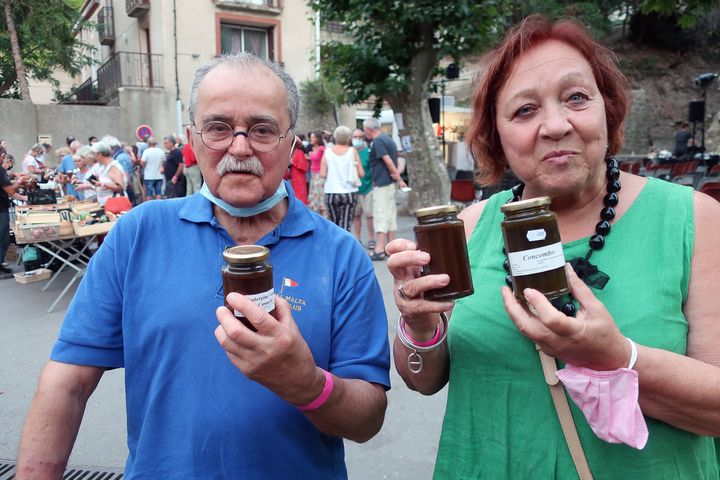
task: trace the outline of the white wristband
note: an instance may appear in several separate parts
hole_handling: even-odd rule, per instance
[[[626,337],[626,340],[630,343],[631,349],[631,354],[629,363],[627,367],[629,369],[633,369],[634,366],[636,362],[638,353],[636,344],[630,339]]]

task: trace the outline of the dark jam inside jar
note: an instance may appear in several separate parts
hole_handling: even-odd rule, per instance
[[[551,202],[549,197],[541,197],[507,204],[501,206],[501,210],[506,216],[501,225],[515,295],[519,300],[524,301],[523,290],[529,287],[538,290],[551,300],[570,293],[564,268],[565,262],[556,216],[549,208]]]
[[[243,245],[229,248],[222,253],[227,264],[222,269],[222,277],[225,301],[225,306],[232,311],[243,324],[252,330],[257,331],[254,327],[241,312],[234,310],[227,302],[227,295],[232,292],[240,293],[250,298],[254,303],[262,308],[271,315],[275,317],[274,289],[273,282],[272,267],[267,261],[270,251],[265,247],[254,245]]]
[[[474,292],[472,283],[463,221],[457,218],[458,208],[452,204],[419,209],[415,213],[418,223],[414,228],[417,248],[430,254],[430,263],[423,267],[421,275],[448,274],[450,281],[447,286],[427,291],[423,294],[425,299],[435,301],[450,300],[464,297],[470,295]]]

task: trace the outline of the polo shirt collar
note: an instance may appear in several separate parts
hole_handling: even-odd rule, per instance
[[[273,236],[288,237],[297,237],[316,229],[319,221],[310,210],[297,199],[289,182],[283,180],[288,193],[288,210],[286,216],[274,231],[269,233],[261,239],[261,243],[275,243],[269,238]],[[187,198],[179,213],[179,218],[195,223],[208,223],[212,225],[219,225],[213,213],[213,204],[199,193],[196,193]]]

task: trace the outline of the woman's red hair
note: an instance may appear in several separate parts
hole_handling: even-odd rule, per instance
[[[515,62],[522,54],[549,40],[561,41],[576,49],[588,61],[605,104],[608,138],[608,152],[615,155],[623,145],[623,126],[629,107],[629,88],[627,80],[618,67],[617,58],[610,50],[594,41],[584,27],[570,20],[563,20],[553,24],[546,17],[535,13],[510,30],[504,39],[487,57],[487,67],[483,77],[474,94],[474,113],[468,132],[468,145],[480,171],[479,181],[485,185],[497,184],[501,179],[507,164],[496,126],[496,101],[498,93],[509,77]]]

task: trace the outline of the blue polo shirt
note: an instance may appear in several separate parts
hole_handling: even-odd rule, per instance
[[[321,434],[300,411],[242,373],[232,365],[212,333],[218,325],[214,310],[224,302],[221,275],[223,249],[235,243],[212,214],[211,203],[198,193],[186,198],[145,203],[124,215],[95,254],[69,308],[50,358],[63,363],[125,368],[129,456],[127,460],[125,478],[220,479],[267,479],[274,478],[347,479],[342,439]],[[276,293],[289,301],[293,316],[318,365],[339,377],[360,379],[389,387],[389,354],[387,321],[381,293],[371,262],[359,243],[348,233],[314,213],[296,200],[288,183],[289,209],[284,221],[257,243],[269,247]]]
[[[76,167],[71,154],[68,154],[63,157],[57,171],[67,174],[73,172]],[[65,186],[66,194],[76,196],[74,197],[79,197],[78,192],[74,188],[73,184],[68,182]]]

